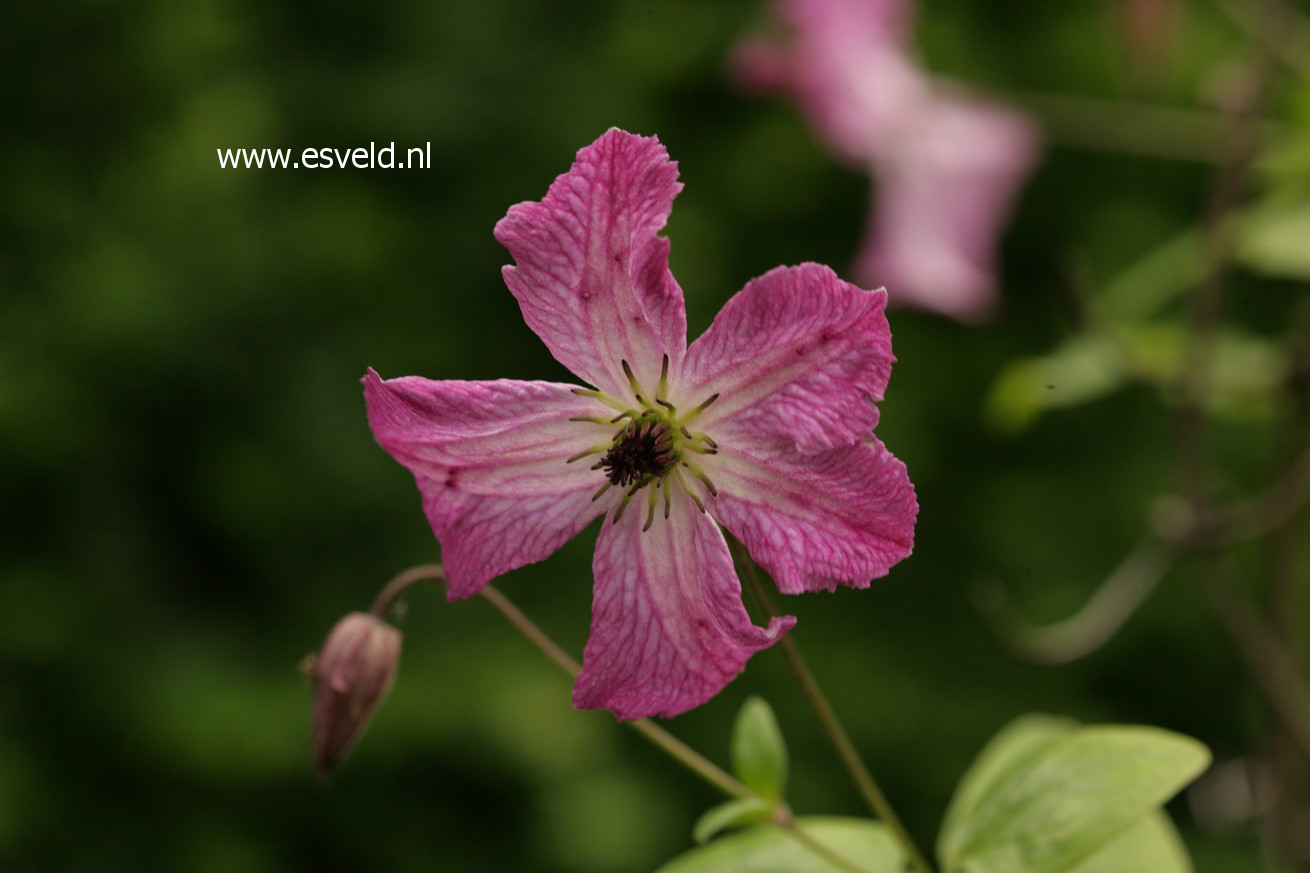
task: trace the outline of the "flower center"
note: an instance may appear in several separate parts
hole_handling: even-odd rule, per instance
[[[677,484],[704,513],[704,504],[698,492],[701,488],[710,496],[718,495],[714,485],[693,459],[695,455],[717,454],[717,444],[708,434],[691,431],[688,426],[700,413],[717,399],[717,394],[683,414],[667,399],[669,358],[665,355],[660,379],[653,397],[639,384],[626,360],[622,365],[631,387],[636,406],[617,400],[602,392],[588,389],[574,389],[574,393],[595,398],[619,412],[613,418],[587,417],[573,419],[612,428],[618,424],[618,430],[608,442],[598,444],[567,459],[569,463],[597,453],[603,457],[590,469],[604,471],[606,479],[592,497],[594,501],[614,485],[624,488],[625,493],[614,514],[613,521],[617,522],[633,496],[649,484],[647,518],[643,531],[653,523],[658,498],[662,493],[665,518],[669,516],[672,484]]]
[[[600,463],[612,485],[629,486],[651,477],[663,475],[678,459],[674,443],[675,439],[667,421],[657,414],[647,413],[631,421],[617,435],[612,447],[605,453]]]

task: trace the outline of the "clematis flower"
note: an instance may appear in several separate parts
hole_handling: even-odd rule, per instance
[[[784,91],[793,96],[821,140],[844,162],[869,172],[875,180],[873,207],[855,267],[856,281],[887,284],[894,289],[893,302],[921,307],[968,321],[984,316],[995,300],[995,244],[1019,188],[1035,162],[1037,137],[1033,124],[1022,114],[998,104],[947,94],[918,66],[909,49],[910,0],[775,0],[774,7],[791,34],[785,42],[750,37],[738,47],[734,66],[742,83],[757,90]]]
[[[669,241],[660,235],[680,187],[676,167],[658,141],[612,129],[582,151],[541,201],[517,204],[496,226],[495,235],[516,261],[502,271],[528,325],[584,386],[538,381],[432,381],[412,376],[384,381],[371,369],[363,380],[371,428],[380,445],[413,473],[442,553],[451,599],[470,597],[497,575],[549,556],[596,517],[604,515],[593,562],[595,582],[591,629],[572,700],[579,709],[611,709],[620,719],[675,715],[707,701],[742,670],[750,655],[775,643],[796,621],[786,616],[755,627],[742,603],[740,586],[720,524],[739,539],[785,593],[865,587],[911,551],[917,503],[904,467],[872,434],[893,361],[883,291],[862,291],[816,263],[774,270],[751,282],[729,300],[707,331],[688,347],[682,291],[668,268]]]

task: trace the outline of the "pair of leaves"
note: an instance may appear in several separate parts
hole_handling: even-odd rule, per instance
[[[1043,716],[1027,716],[1009,725],[988,745],[962,779],[944,821],[937,848],[945,873],[1185,873],[1191,867],[1173,828],[1158,808],[1207,766],[1210,754],[1200,742],[1157,728],[1126,726],[1077,727],[1069,721]]]
[[[942,873],[1191,873],[1190,860],[1175,830],[1159,807],[1207,766],[1210,753],[1195,740],[1157,728],[1125,726],[1080,727],[1069,720],[1029,715],[1010,724],[987,745],[962,779],[945,817],[937,847]],[[795,820],[801,836],[771,824],[761,824],[687,852],[658,870],[662,873],[835,873],[857,869],[873,873],[904,873],[906,859],[888,829],[878,822],[849,818],[814,817]],[[733,745],[734,769],[758,796],[718,807],[702,818],[698,840],[726,827],[769,820],[780,802],[786,771],[786,752],[771,712],[763,701],[750,701],[751,714],[739,718]]]

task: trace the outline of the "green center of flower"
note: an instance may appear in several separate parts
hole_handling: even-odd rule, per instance
[[[643,389],[626,361],[621,362],[636,401],[635,406],[613,398],[603,392],[586,389],[574,389],[574,393],[595,398],[619,412],[613,418],[587,417],[572,419],[618,429],[609,440],[568,458],[569,463],[600,453],[601,459],[590,468],[603,471],[606,479],[591,498],[596,500],[613,486],[624,487],[625,493],[613,517],[615,523],[620,518],[633,496],[649,484],[647,520],[642,530],[647,530],[653,522],[659,496],[663,494],[664,516],[669,516],[672,485],[677,484],[704,513],[704,504],[691,480],[698,482],[710,496],[718,495],[714,485],[693,459],[697,455],[717,454],[717,443],[707,434],[690,430],[689,424],[719,397],[715,394],[695,408],[682,413],[667,399],[669,358],[665,355],[657,389],[653,396]]]

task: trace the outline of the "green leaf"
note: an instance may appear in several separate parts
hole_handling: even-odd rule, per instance
[[[980,800],[1001,774],[1023,757],[1031,753],[1040,746],[1075,730],[1079,726],[1074,720],[1041,714],[1029,714],[1013,720],[990,740],[962,777],[946,813],[937,843],[937,855],[948,868],[959,858],[959,850],[965,839],[965,823],[970,820]]]
[[[1188,363],[1186,335],[1181,324],[1155,322],[1124,326],[1115,333],[1087,333],[1070,338],[1047,355],[1013,361],[999,374],[989,393],[984,411],[992,425],[1005,432],[1016,432],[1030,425],[1042,411],[1087,403],[1105,396],[1133,381],[1151,383],[1167,389],[1176,388]],[[1238,419],[1263,415],[1285,378],[1289,364],[1286,352],[1278,342],[1235,330],[1222,330],[1214,337],[1212,382],[1206,405],[1212,410]]]
[[[1121,726],[1084,727],[1060,736],[1015,743],[1012,751],[987,768],[994,774],[988,788],[968,787],[965,810],[955,818],[942,860],[948,873],[1066,873],[1168,799],[1209,764],[1209,751],[1196,740],[1156,728]]]
[[[1101,316],[1112,323],[1126,325],[1139,322],[1159,314],[1166,306],[1189,290],[1201,276],[1201,237],[1196,229],[1188,229],[1152,249],[1105,284],[1101,293],[1091,302]]]
[[[776,719],[768,703],[760,697],[751,697],[743,705],[738,715],[732,736],[731,751],[733,769],[738,778],[757,795],[769,801],[777,801],[782,797],[787,777],[788,761],[786,746]]]
[[[698,843],[705,843],[712,837],[724,830],[765,821],[771,816],[774,805],[758,797],[748,797],[729,801],[711,808],[704,813],[697,822],[693,830],[693,838]]]
[[[1169,817],[1161,810],[1149,816],[1069,871],[1069,873],[1192,873],[1192,866],[1187,852]]]
[[[780,827],[770,825],[757,827],[721,838],[680,855],[659,868],[655,873],[849,873],[849,869],[826,858]],[[810,837],[858,868],[869,873],[903,873],[905,861],[894,839],[882,823],[864,819],[833,817],[806,817],[797,819],[796,824]]]
[[[1029,426],[1044,409],[1079,405],[1100,398],[1121,387],[1130,374],[1125,364],[1122,347],[1111,337],[1104,334],[1084,334],[1070,339],[1047,355],[1019,360],[1008,365],[995,380],[986,401],[985,413],[991,424],[1003,432],[1017,432]]]
[[[1291,202],[1270,202],[1251,210],[1238,222],[1234,256],[1241,263],[1263,273],[1298,279],[1310,278],[1310,205],[1303,199]]]

